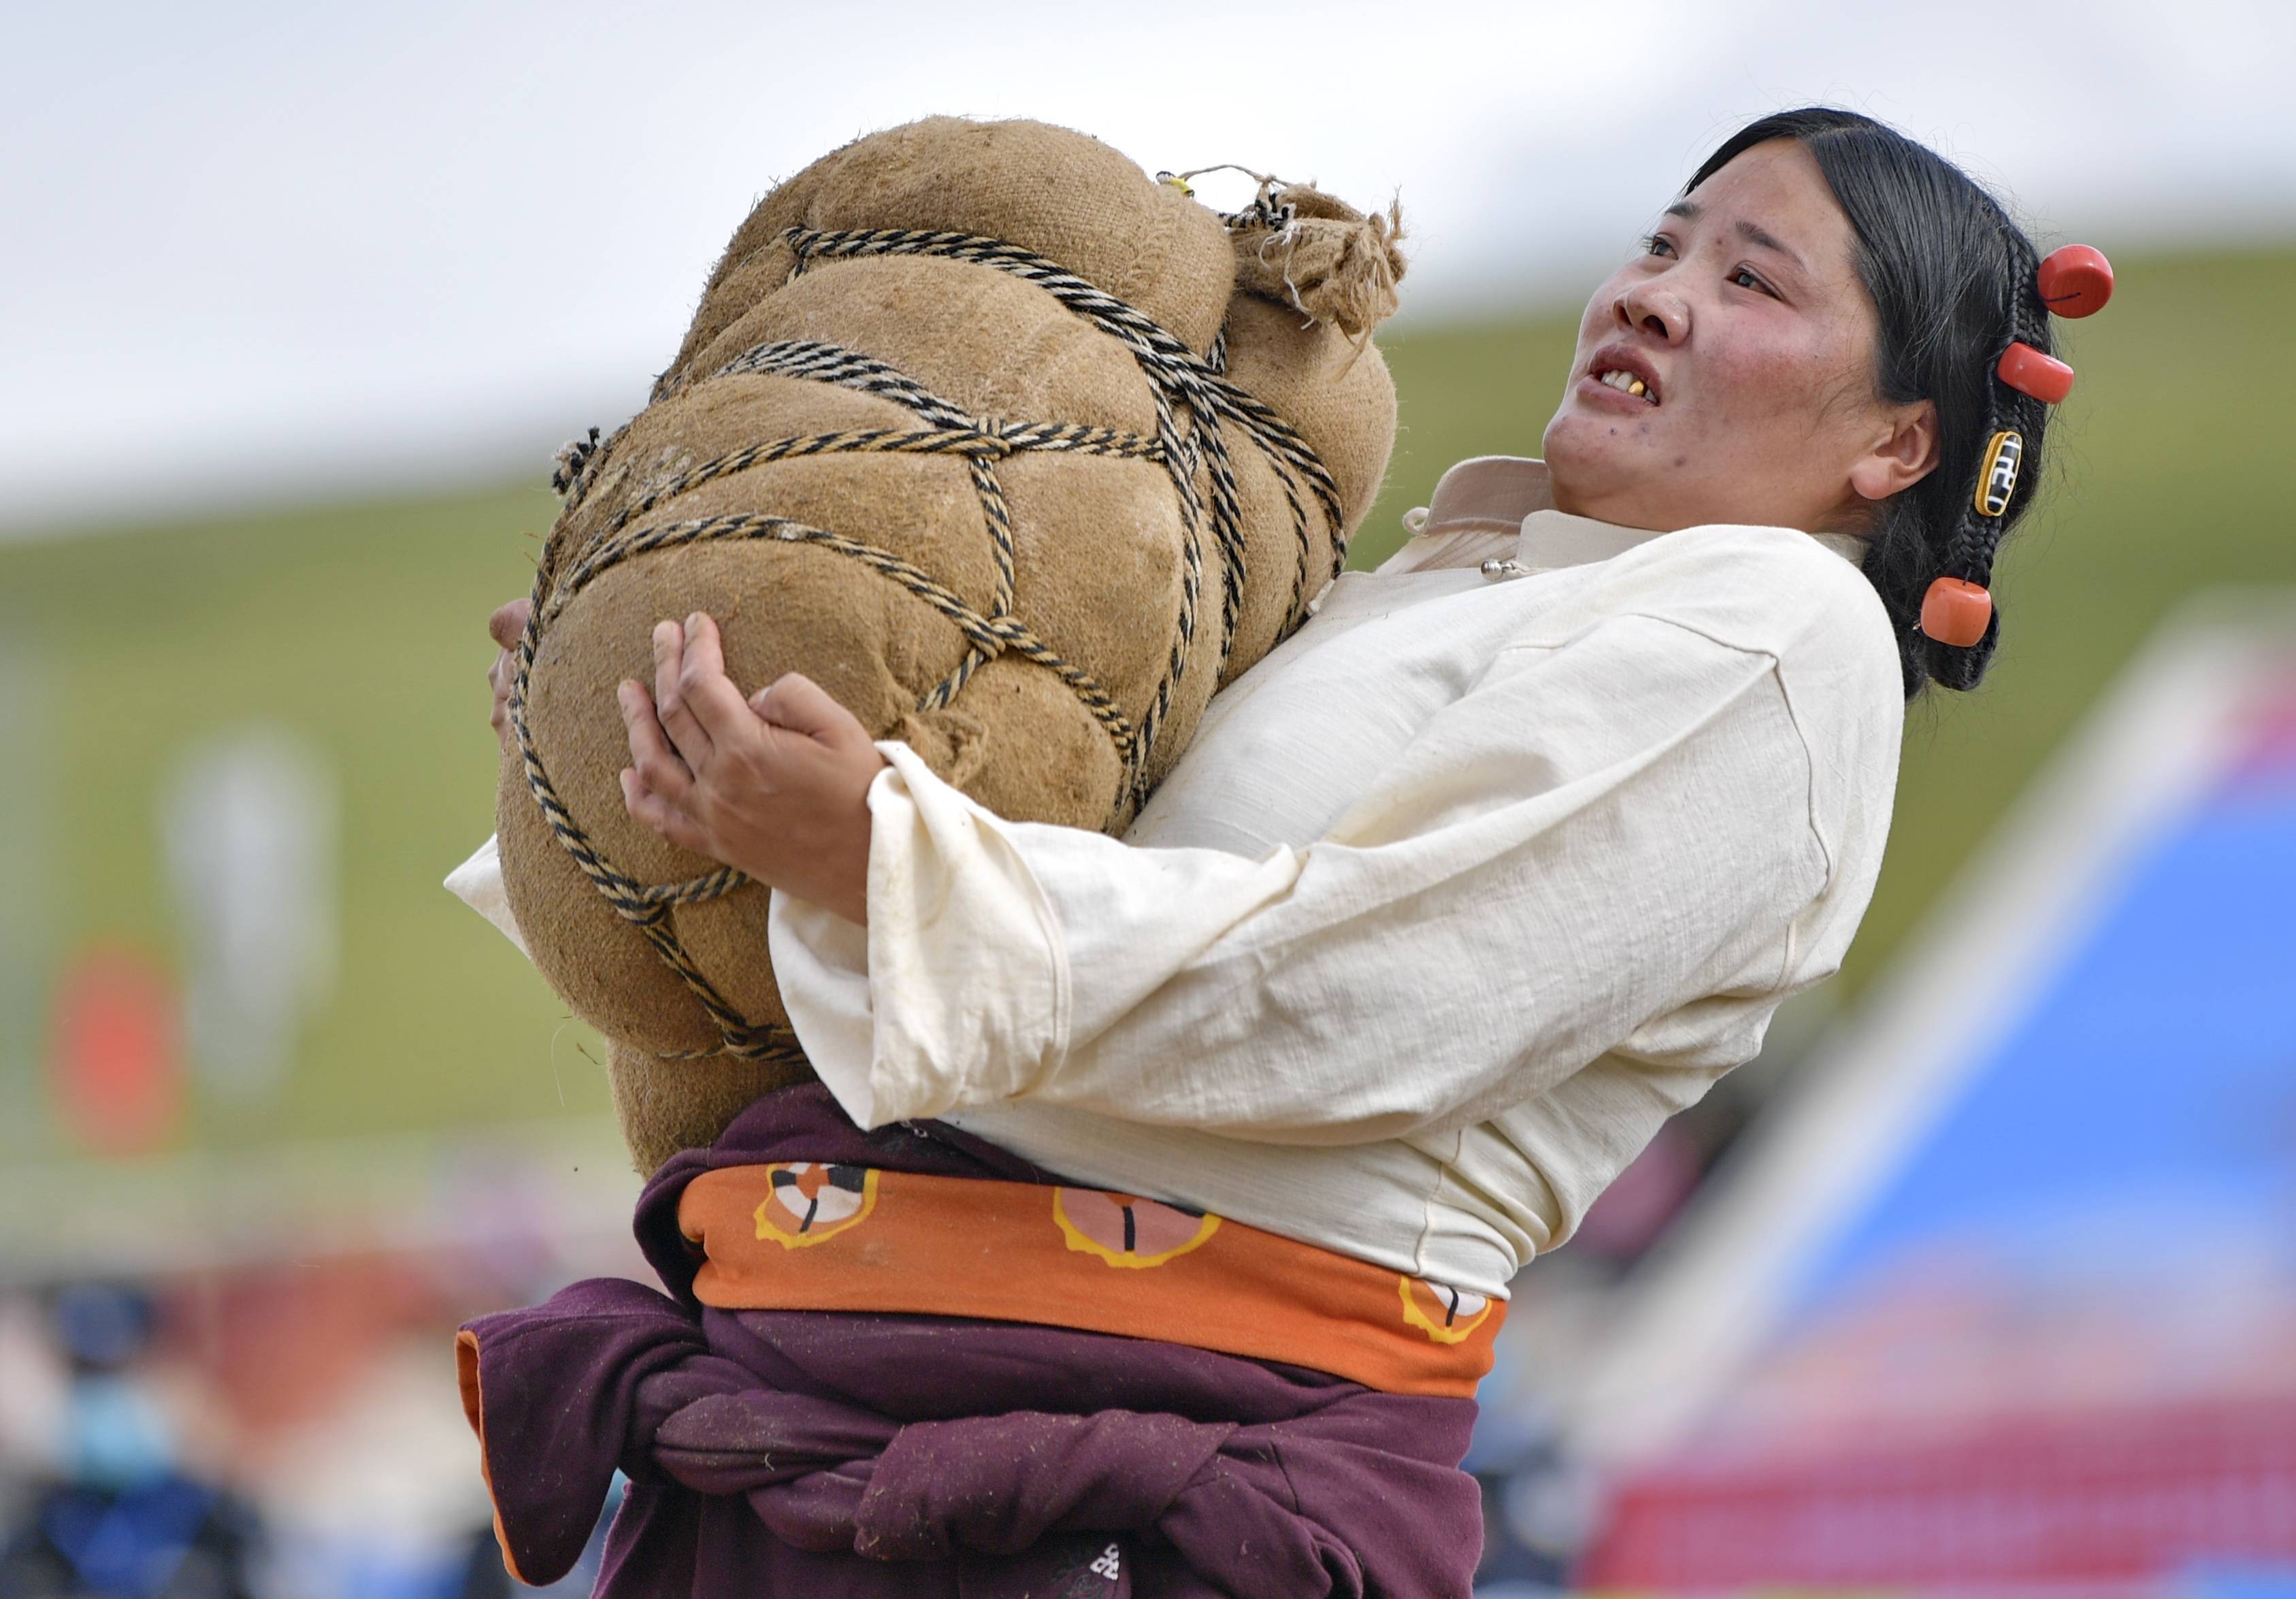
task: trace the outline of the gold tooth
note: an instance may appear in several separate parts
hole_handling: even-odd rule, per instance
[[[1630,394],[1638,398],[1645,396],[1646,392],[1646,384],[1637,377],[1632,381],[1626,390]]]

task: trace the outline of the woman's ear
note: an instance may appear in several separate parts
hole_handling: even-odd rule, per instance
[[[1936,466],[1939,454],[1938,421],[1934,402],[1926,400],[1890,408],[1887,415],[1889,430],[1868,452],[1851,464],[1849,485],[1857,496],[1869,502],[1884,500],[1923,480]]]

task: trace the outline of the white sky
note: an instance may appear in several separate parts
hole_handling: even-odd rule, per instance
[[[707,268],[750,201],[775,180],[859,132],[932,111],[1037,116],[1090,130],[1154,169],[1233,160],[1324,184],[1362,204],[1399,189],[1416,244],[1406,316],[1578,298],[1718,140],[1751,115],[1811,100],[1856,106],[1933,143],[2001,187],[2049,238],[2079,232],[2111,251],[2296,234],[2296,7],[2283,0],[1824,3],[1179,4],[1100,8],[777,3],[298,4],[210,3],[20,7],[0,45],[0,531],[541,470],[559,439],[627,414],[673,350]]]

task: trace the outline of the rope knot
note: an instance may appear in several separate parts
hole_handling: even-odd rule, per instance
[[[570,496],[600,447],[601,430],[594,425],[587,430],[586,437],[572,439],[562,447],[556,455],[550,481],[553,490],[562,497]]]
[[[1237,287],[1292,306],[1312,322],[1327,323],[1360,347],[1398,305],[1398,286],[1406,269],[1399,201],[1366,215],[1309,185],[1285,185],[1268,178],[1252,205],[1227,218],[1235,255]]]

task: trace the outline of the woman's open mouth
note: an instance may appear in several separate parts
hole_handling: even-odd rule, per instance
[[[1634,401],[1655,408],[1663,399],[1657,374],[1649,360],[1628,344],[1616,343],[1595,353],[1586,370],[1586,381],[1620,395],[1621,401]]]

